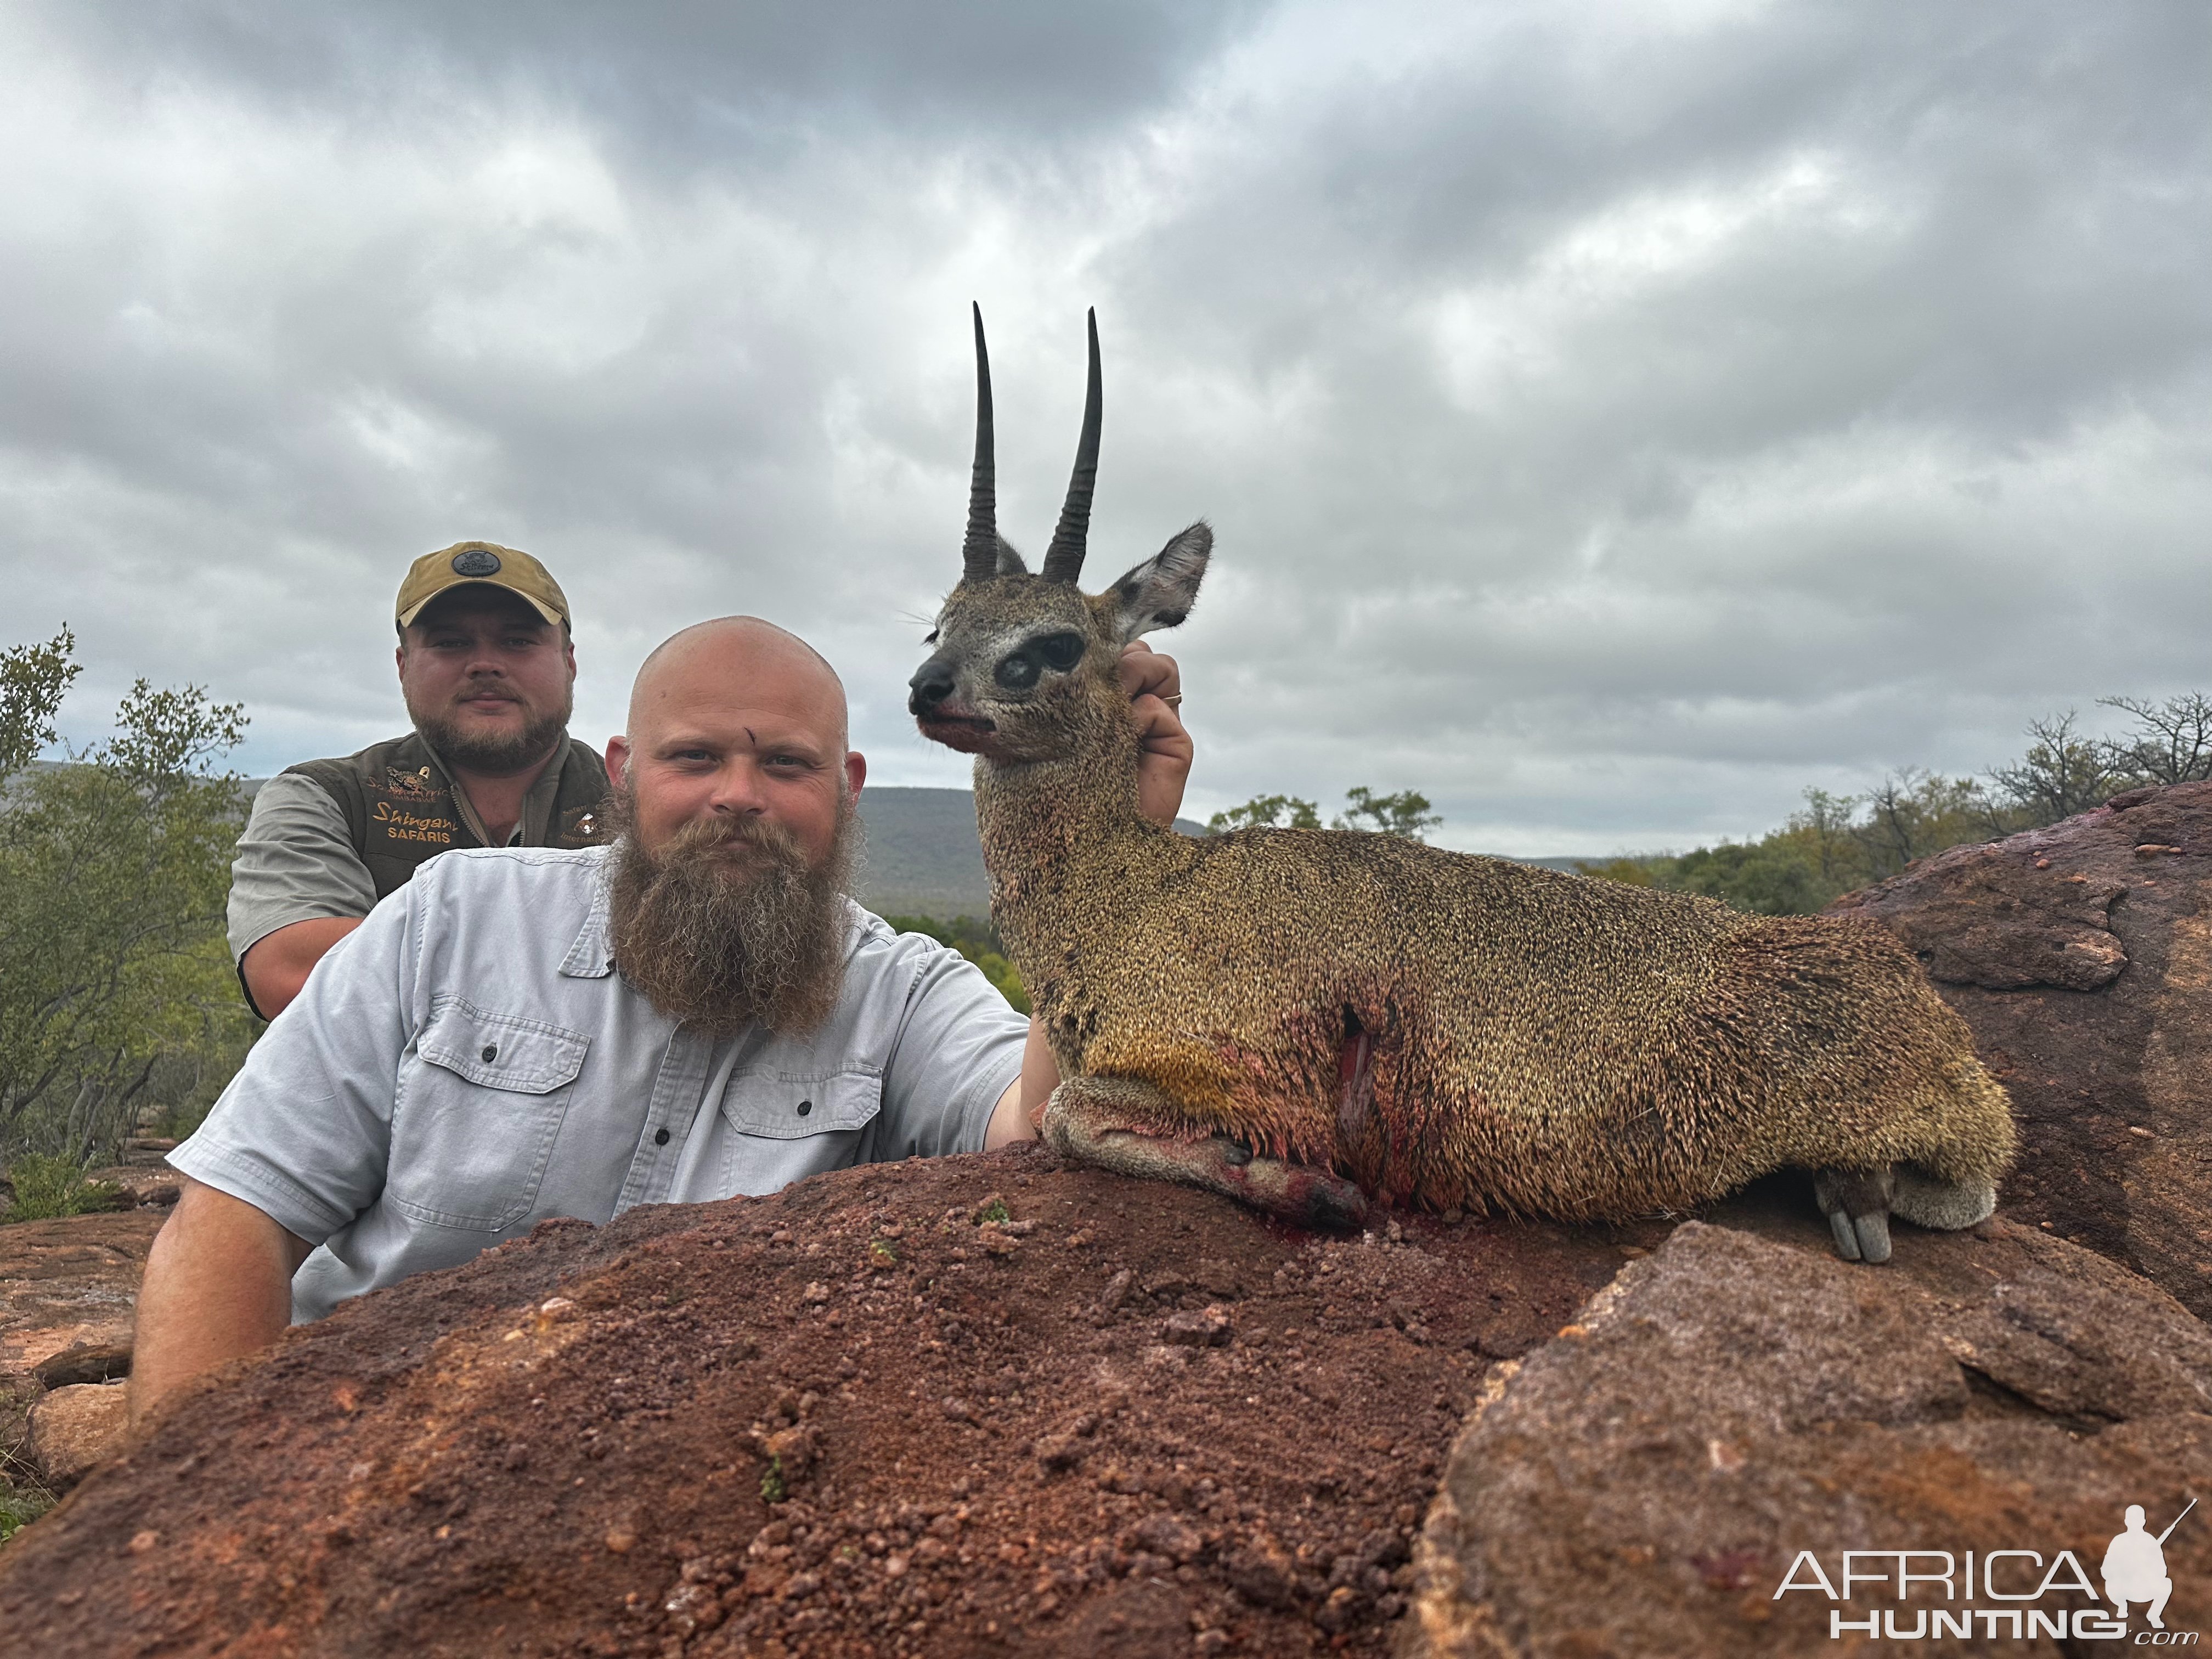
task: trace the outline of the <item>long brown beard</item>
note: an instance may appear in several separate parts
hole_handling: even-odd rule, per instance
[[[610,891],[610,939],[618,971],[659,1009],[683,1024],[719,1038],[756,1023],[780,1034],[803,1034],[818,1028],[835,1008],[842,988],[848,921],[843,899],[857,848],[859,818],[848,805],[842,806],[831,854],[821,866],[811,866],[790,833],[756,817],[712,817],[688,821],[660,848],[647,853],[631,831],[628,799],[619,793],[609,800],[612,825],[621,832]]]

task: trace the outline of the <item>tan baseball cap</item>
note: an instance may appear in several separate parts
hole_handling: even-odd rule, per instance
[[[502,587],[528,600],[549,624],[558,625],[569,619],[568,604],[558,585],[537,559],[525,552],[483,541],[464,541],[415,560],[398,591],[395,615],[401,628],[410,625],[431,600],[453,587],[472,583]]]

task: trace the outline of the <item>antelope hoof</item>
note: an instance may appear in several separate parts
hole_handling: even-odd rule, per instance
[[[1842,1260],[1880,1265],[1891,1260],[1892,1246],[1888,1224],[1895,1183],[1891,1168],[1875,1170],[1822,1170],[1814,1175],[1815,1201],[1829,1220],[1835,1249]]]

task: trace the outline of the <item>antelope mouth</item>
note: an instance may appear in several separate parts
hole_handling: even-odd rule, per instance
[[[946,714],[941,711],[917,717],[917,725],[923,736],[961,752],[976,752],[984,747],[988,739],[997,732],[996,722],[980,715]]]

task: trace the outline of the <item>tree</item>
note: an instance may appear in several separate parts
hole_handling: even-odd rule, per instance
[[[2100,805],[2130,779],[2124,770],[2115,773],[2110,744],[2075,735],[2075,714],[2069,709],[2064,715],[2032,721],[2027,732],[2034,740],[2025,756],[2014,765],[1992,769],[1991,778],[2027,822],[2025,827],[2052,824]]]
[[[1665,884],[1671,889],[1718,898],[1741,910],[1764,915],[1810,915],[1819,910],[1831,895],[1823,892],[1815,870],[1784,835],[1773,835],[1754,843],[1723,843],[1717,848],[1698,849],[1676,860]]]
[[[1280,794],[1257,795],[1240,805],[1212,815],[1207,824],[1208,833],[1218,835],[1253,828],[1283,827],[1293,829],[1319,829],[1321,825],[1316,804],[1304,799]]]
[[[203,1104],[234,1069],[253,1035],[233,980],[221,933],[230,858],[242,815],[237,778],[214,771],[214,760],[238,743],[246,720],[240,706],[210,703],[199,686],[161,691],[139,680],[119,706],[114,738],[66,754],[63,764],[32,767],[37,750],[51,743],[60,697],[76,672],[67,629],[44,645],[15,648],[0,659],[0,734],[8,769],[0,776],[0,1151],[58,1154],[81,1164],[96,1152],[112,1153],[143,1107]]]
[[[1347,791],[1347,810],[1334,819],[1334,829],[1367,831],[1417,840],[1424,839],[1425,831],[1442,824],[1443,817],[1430,811],[1431,801],[1420,793],[1410,790],[1380,796],[1363,786]]]
[[[2129,738],[2100,744],[2104,762],[2117,781],[2164,785],[2212,780],[2212,697],[2193,691],[2160,703],[2118,696],[2099,699],[2100,706],[2119,709],[2135,717],[2137,729]]]
[[[1632,884],[1705,894],[1746,910],[1765,914],[1811,913],[1844,893],[1896,874],[1913,861],[1962,843],[1992,840],[2089,810],[2130,785],[2212,780],[2212,697],[2196,691],[2158,703],[2118,696],[2100,700],[2135,717],[2135,731],[2121,740],[2077,735],[2072,713],[2030,725],[2031,748],[2018,762],[1990,770],[1994,792],[1972,778],[1950,778],[1912,767],[1891,775],[1864,796],[1843,796],[1808,787],[1804,806],[1778,830],[1754,842],[1700,848],[1680,856],[1646,855],[1579,863],[1580,873]]]
[[[74,645],[73,633],[65,625],[52,641],[12,647],[0,655],[0,783],[25,766],[55,740],[54,718],[66,689],[82,670],[71,659]]]
[[[1857,797],[1835,794],[1815,787],[1803,791],[1805,807],[1788,819],[1784,833],[1802,845],[1823,890],[1832,897],[1856,885],[1864,861],[1852,830],[1853,816],[1861,803]]]
[[[1910,863],[1954,845],[1993,838],[2013,829],[1976,780],[1945,778],[1917,767],[1888,775],[1863,799],[1867,819],[1851,825],[1850,832],[1863,855],[1863,868],[1853,873],[1865,880],[1880,880],[1902,871]]]

